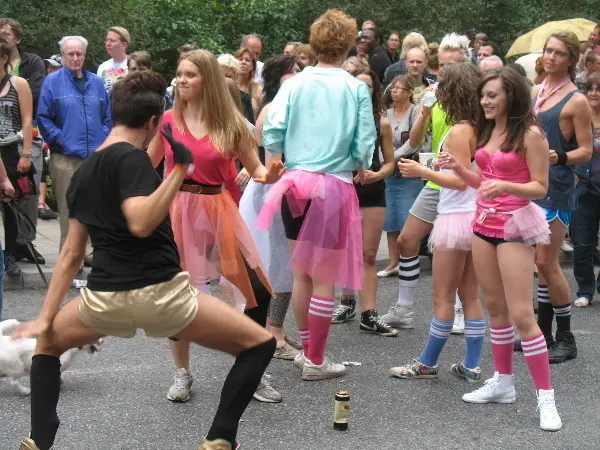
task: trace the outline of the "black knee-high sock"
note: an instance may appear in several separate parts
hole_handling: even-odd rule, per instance
[[[557,334],[562,333],[571,332],[571,304],[569,303],[561,306],[554,306],[553,308],[556,319],[557,327]]]
[[[545,285],[538,285],[538,325],[545,337],[547,342],[553,342],[553,338],[552,327],[554,315],[554,310],[550,299],[549,288]]]
[[[218,439],[223,439],[231,444],[235,442],[240,419],[249,404],[265,370],[271,360],[276,348],[276,340],[272,338],[265,342],[242,352],[238,356],[224,383],[221,395],[221,399],[213,422],[206,439],[212,441]]]
[[[40,354],[33,356],[30,376],[31,392],[31,437],[40,450],[48,450],[52,447],[60,422],[56,411],[59,398],[60,388],[60,361],[58,357]]]
[[[245,310],[245,314],[250,318],[266,329],[268,312],[271,299],[271,294],[268,290],[262,283],[256,271],[251,268],[245,260],[246,269],[247,269],[252,288],[257,304],[257,306],[253,308]]]

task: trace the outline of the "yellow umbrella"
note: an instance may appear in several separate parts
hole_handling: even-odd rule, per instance
[[[541,26],[517,38],[506,55],[507,58],[512,56],[530,53],[534,51],[542,49],[549,35],[557,31],[567,30],[575,33],[578,37],[580,41],[587,41],[590,33],[594,28],[596,24],[590,20],[578,18],[560,21],[554,21],[548,22]]]

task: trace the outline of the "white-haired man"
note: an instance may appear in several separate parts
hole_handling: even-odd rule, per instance
[[[495,55],[483,58],[479,63],[479,67],[481,71],[485,73],[493,70],[502,68],[504,64],[501,58]]]
[[[51,154],[50,161],[50,168],[58,206],[61,234],[60,247],[62,247],[68,232],[69,213],[66,200],[66,193],[73,175],[85,158],[94,152],[109,134],[112,124],[109,98],[101,78],[83,68],[88,44],[87,40],[80,36],[66,36],[59,42],[63,67],[45,78],[40,95],[37,114],[38,123],[42,136],[49,146]]]
[[[423,239],[432,231],[434,221],[437,216],[437,206],[439,199],[440,187],[430,180],[423,189],[414,203],[398,240],[400,253],[399,272],[399,294],[397,302],[383,318],[390,326],[398,328],[414,328],[413,308],[416,288],[420,272],[419,250]],[[415,149],[419,148],[427,132],[432,132],[432,152],[437,153],[447,133],[451,127],[446,121],[446,113],[436,104],[432,107],[422,106],[420,115],[414,124],[410,132],[410,145]],[[440,69],[449,64],[460,62],[471,62],[471,57],[468,37],[452,33],[445,36],[440,44],[439,53],[439,59]],[[462,334],[464,330],[464,317],[459,299],[457,298],[455,321],[452,334]],[[401,164],[411,165],[410,161],[404,160]],[[430,88],[435,89],[435,85]]]

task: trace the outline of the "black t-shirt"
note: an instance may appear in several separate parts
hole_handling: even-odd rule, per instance
[[[69,216],[87,226],[94,251],[92,267],[87,286],[90,290],[101,291],[128,291],[171,280],[181,270],[179,257],[168,215],[147,238],[136,238],[129,230],[121,206],[122,202],[131,197],[151,195],[160,185],[161,181],[146,152],[127,143],[119,142],[94,153],[87,158],[73,176],[67,195]]]

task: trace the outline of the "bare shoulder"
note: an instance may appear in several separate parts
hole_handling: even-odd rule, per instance
[[[590,109],[589,102],[587,98],[584,94],[580,92],[576,92],[571,98],[568,103],[571,107],[575,108],[576,111],[578,111],[582,108],[586,109]]]
[[[537,125],[533,125],[525,132],[524,141],[524,146],[526,152],[530,150],[537,152],[541,151],[548,152],[548,144],[545,135],[541,129]]]
[[[448,139],[457,139],[455,138],[471,139],[475,134],[475,129],[471,124],[467,123],[457,123],[452,127],[448,136]]]
[[[12,76],[10,79],[14,86],[19,89],[20,88],[24,89],[25,88],[29,88],[29,85],[28,81],[21,77],[17,76]]]

